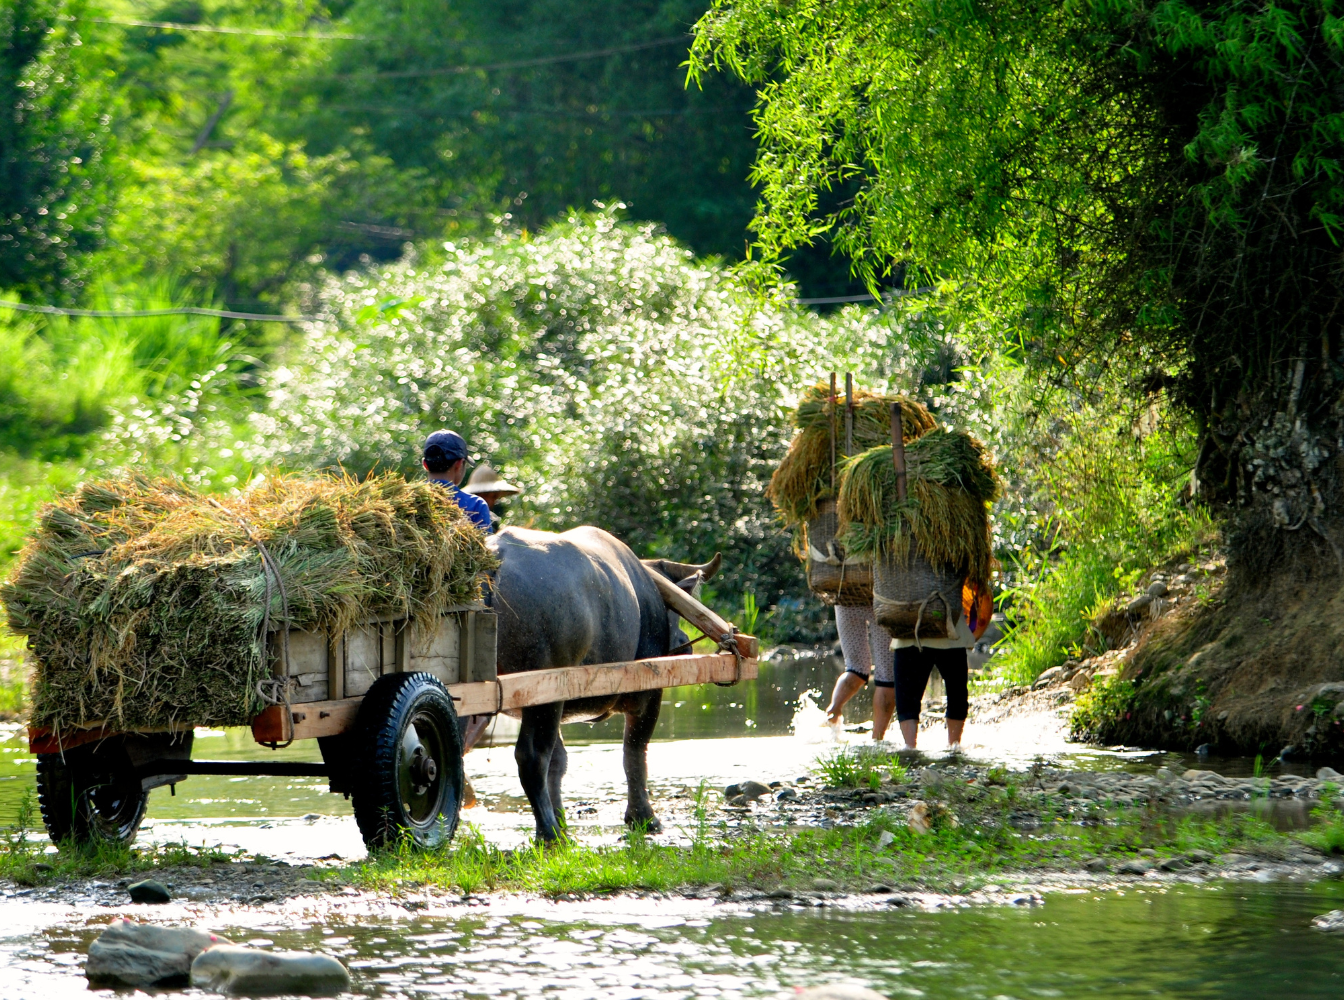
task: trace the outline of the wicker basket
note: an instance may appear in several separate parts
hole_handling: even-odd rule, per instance
[[[807,522],[807,576],[809,588],[825,603],[846,606],[865,606],[873,601],[873,581],[871,564],[866,561],[845,558],[843,548],[835,541],[839,522],[835,500],[827,500],[818,505],[818,516]]]
[[[955,638],[957,622],[961,619],[963,581],[960,574],[937,570],[917,552],[911,552],[908,561],[902,562],[890,556],[879,559],[874,568],[873,605],[876,622],[888,628],[894,638],[915,639],[934,639]]]

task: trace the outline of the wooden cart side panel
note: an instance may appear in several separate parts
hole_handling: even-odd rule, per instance
[[[493,612],[483,613],[472,611],[462,615],[466,622],[467,652],[463,658],[464,668],[460,682],[480,682],[493,681],[497,676],[497,617]]]
[[[378,622],[371,626],[346,630],[345,635],[344,694],[347,698],[364,695],[381,674],[382,666],[381,657],[382,645]]]
[[[407,620],[376,621],[334,637],[320,632],[293,630],[289,633],[288,675],[293,681],[290,694],[292,704],[339,701],[365,694],[377,678],[390,672],[425,671],[446,684],[491,680],[496,676],[497,618],[489,608],[454,608],[440,618],[436,632],[427,645]],[[273,674],[281,670],[281,634],[273,631],[269,644],[270,664]]]
[[[434,635],[426,646],[413,628],[407,670],[413,672],[427,672],[446,685],[457,684],[461,678],[460,662],[461,658],[461,631],[459,614],[448,614],[440,619]]]

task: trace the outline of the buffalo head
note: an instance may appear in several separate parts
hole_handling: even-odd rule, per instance
[[[666,559],[640,560],[650,572],[660,574],[671,580],[692,596],[697,596],[701,582],[713,577],[721,567],[722,553],[717,553],[709,562],[701,564],[689,564]],[[682,629],[680,616],[669,609],[669,654],[690,652],[691,641]]]

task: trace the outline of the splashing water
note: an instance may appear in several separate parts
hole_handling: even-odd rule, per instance
[[[845,742],[841,721],[832,723],[828,720],[824,709],[820,704],[820,700],[823,696],[819,690],[809,689],[799,695],[797,707],[791,721],[790,730],[797,739],[808,744],[828,744]]]

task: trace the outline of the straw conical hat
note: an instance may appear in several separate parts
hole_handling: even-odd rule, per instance
[[[520,488],[509,483],[505,480],[489,465],[481,464],[474,469],[466,485],[462,487],[462,491],[470,494],[495,493],[512,495],[521,493]]]

